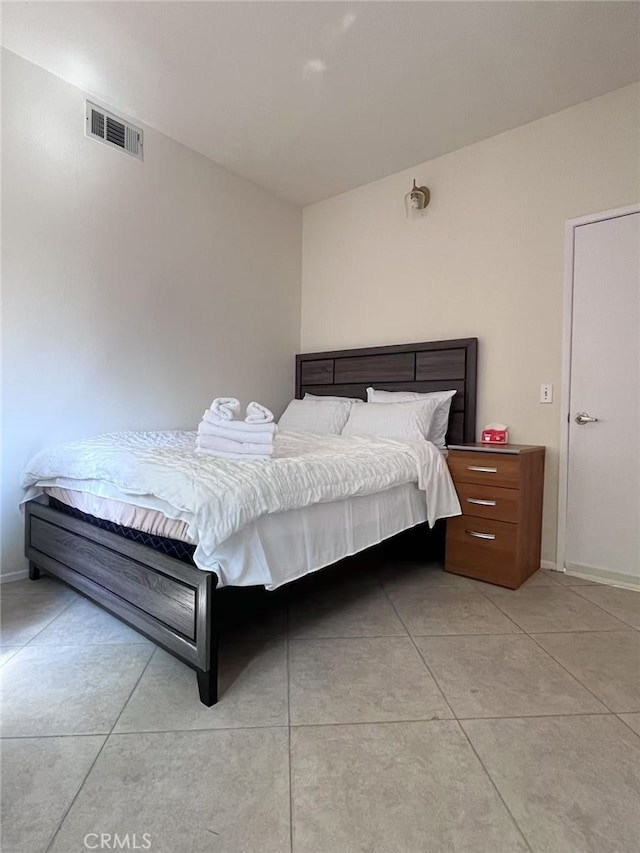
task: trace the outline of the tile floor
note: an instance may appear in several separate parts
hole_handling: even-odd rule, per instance
[[[193,672],[99,609],[50,578],[0,587],[2,692],[2,853],[78,853],[91,849],[118,849],[116,841],[157,853],[361,853],[639,853],[640,826],[640,593],[600,586],[542,570],[516,593],[447,574],[436,566],[369,562],[360,558],[273,598],[271,611],[226,635],[221,652],[222,701],[210,710],[199,704]]]

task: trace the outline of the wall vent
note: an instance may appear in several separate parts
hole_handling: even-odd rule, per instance
[[[140,160],[143,160],[143,131],[120,117],[87,100],[86,109],[85,131],[86,135],[103,143],[121,150]]]

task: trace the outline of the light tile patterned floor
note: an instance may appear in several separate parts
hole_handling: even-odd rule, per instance
[[[370,563],[364,558],[318,576],[274,601],[273,613],[224,637],[221,653],[222,700],[210,710],[199,704],[194,672],[51,578],[0,587],[2,692],[2,853],[74,853],[94,848],[102,833],[156,853],[450,853],[609,853],[638,853],[640,810],[640,593],[606,587],[541,570],[517,593],[447,574],[434,565]]]

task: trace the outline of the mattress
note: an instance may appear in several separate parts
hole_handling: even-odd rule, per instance
[[[245,586],[258,585],[274,589],[361,551],[427,520],[427,513],[424,495],[415,484],[409,483],[373,494],[316,504],[299,509],[266,515],[249,524],[218,546],[213,556],[213,567],[221,585]],[[194,546],[188,535],[186,522],[168,518],[161,511],[119,500],[112,500],[81,491],[66,488],[46,487],[43,491],[53,498],[78,511],[126,528],[131,528],[152,537],[161,537],[161,543],[139,539],[179,559],[190,558]]]
[[[193,563],[202,570],[216,573],[222,585],[262,585],[271,589],[353,554],[426,520],[431,526],[438,519],[460,514],[460,505],[446,462],[431,442],[397,442],[380,439],[317,435],[286,432],[278,433],[274,455],[268,462],[249,460],[244,464],[196,454],[194,432],[116,432],[40,450],[30,461],[22,477],[26,502],[51,489],[58,500],[75,503],[75,510],[142,533],[193,546]]]
[[[155,536],[195,544],[189,535],[187,523],[183,520],[167,518],[161,511],[131,503],[105,498],[86,492],[56,487],[49,487],[42,490],[49,496],[68,506],[100,519],[106,520],[118,525],[140,531]]]
[[[438,519],[460,514],[460,504],[446,462],[431,442],[402,442],[380,439],[279,432],[271,460],[251,460],[241,463],[195,453],[195,433],[182,431],[110,433],[43,449],[30,460],[20,480],[25,489],[23,501],[31,500],[52,487],[91,494],[96,497],[154,510],[185,523],[195,545],[192,562],[203,571],[215,572],[223,584],[245,585],[260,584],[271,589],[364,548],[425,519],[432,525]],[[278,529],[277,542],[287,542],[288,554],[281,548],[274,558],[266,530],[274,516],[292,519],[296,535]],[[384,492],[406,496],[397,504],[379,510],[375,496]],[[325,516],[324,504],[336,504],[339,522]],[[303,530],[310,520],[321,529],[307,535]],[[409,485],[413,488],[395,493],[391,490]]]
[[[107,519],[100,518],[69,505],[54,498],[50,498],[50,506],[54,509],[58,510],[69,516],[86,522],[98,528],[149,548],[157,552],[186,563],[190,566],[194,566],[194,556],[196,545],[142,531],[116,523]]]

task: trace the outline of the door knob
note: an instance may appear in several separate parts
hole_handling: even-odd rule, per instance
[[[598,418],[593,417],[584,412],[579,412],[575,417],[575,422],[579,425],[585,425],[585,424],[598,422]]]

